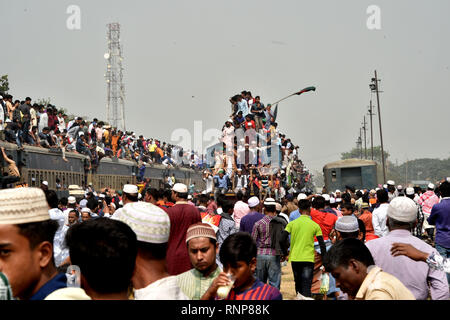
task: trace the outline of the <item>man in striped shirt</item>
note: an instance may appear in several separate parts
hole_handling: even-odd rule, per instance
[[[262,282],[254,277],[256,266],[257,247],[255,242],[249,234],[245,232],[239,232],[231,235],[225,240],[219,253],[220,260],[224,267],[223,272],[215,279],[210,287],[203,296],[201,300],[215,300],[219,287],[230,285],[230,281],[226,274],[231,274],[235,280],[225,300],[282,300],[282,295],[278,289]]]
[[[190,299],[195,300],[199,300],[209,287],[216,277],[220,274],[221,270],[216,261],[216,254],[219,248],[217,241],[215,230],[208,224],[204,223],[198,223],[190,226],[187,231],[186,235],[186,239],[190,260],[194,268],[176,276],[178,285],[186,296]]]
[[[261,220],[257,221],[253,227],[252,233],[252,237],[255,241],[257,245],[257,258],[256,275],[258,279],[264,283],[268,280],[270,285],[279,289],[280,289],[281,277],[281,273],[280,256],[276,256],[276,250],[272,248],[271,242],[270,225],[271,220],[277,215],[276,210],[276,201],[272,198],[267,198],[264,202],[264,216]]]

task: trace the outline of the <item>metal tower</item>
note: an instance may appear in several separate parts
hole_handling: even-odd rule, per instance
[[[107,25],[108,29],[107,34],[108,46],[108,50],[103,57],[107,60],[107,68],[105,76],[107,87],[107,120],[111,126],[125,131],[124,96],[125,95],[123,82],[122,51],[120,43],[120,23],[111,23]]]

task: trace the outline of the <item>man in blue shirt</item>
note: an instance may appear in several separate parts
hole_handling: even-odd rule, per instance
[[[289,216],[289,222],[290,222],[300,217],[301,213],[300,215],[299,209],[292,211]],[[307,199],[307,198],[306,194],[302,193],[300,193],[297,197],[297,199],[298,201]]]
[[[258,197],[254,196],[248,200],[248,205],[251,211],[242,218],[240,222],[240,229],[239,231],[251,233],[256,222],[264,218],[264,214],[260,213],[261,209],[260,201],[259,201]]]
[[[217,176],[216,174],[214,177],[215,190],[214,194],[215,200],[216,202],[219,195],[220,194],[224,194],[228,191],[229,179],[228,175],[224,173],[224,169],[220,169]]]
[[[435,225],[436,229],[435,246],[436,249],[442,257],[446,258],[450,258],[450,190],[450,182],[446,181],[439,186],[439,189],[442,199],[440,203],[436,204],[432,207],[430,215],[427,222],[431,225]],[[447,272],[447,280],[450,285],[450,276]]]

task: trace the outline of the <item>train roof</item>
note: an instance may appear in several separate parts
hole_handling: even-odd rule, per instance
[[[356,167],[377,165],[376,161],[371,160],[359,159],[347,159],[345,160],[341,160],[329,163],[324,166],[323,169],[340,168]]]
[[[62,157],[62,151],[54,151],[46,148],[27,145],[23,145],[25,153],[26,152],[44,154],[61,155]],[[18,146],[14,143],[10,143],[5,141],[0,141],[0,146],[5,148],[5,150],[18,150]],[[66,158],[88,159],[88,156],[86,155],[81,154],[72,152],[66,152]]]

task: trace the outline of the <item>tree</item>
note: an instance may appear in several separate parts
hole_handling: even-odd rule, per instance
[[[345,152],[341,153],[341,160],[349,159],[353,158],[357,158],[357,159],[361,157],[361,150],[357,148],[353,148],[350,152]],[[374,161],[376,161],[380,163],[382,162],[381,151],[381,146],[374,146]],[[390,155],[388,151],[384,150],[384,156],[386,163]],[[370,161],[371,157],[371,153],[369,149],[368,151],[368,158]],[[364,151],[363,154],[364,156]]]
[[[51,99],[50,97],[46,98],[41,98],[36,100],[36,103],[40,105],[42,105],[46,107],[49,103],[50,105]]]
[[[0,92],[5,93],[7,93],[9,90],[9,86],[8,75],[4,75],[0,77]]]

